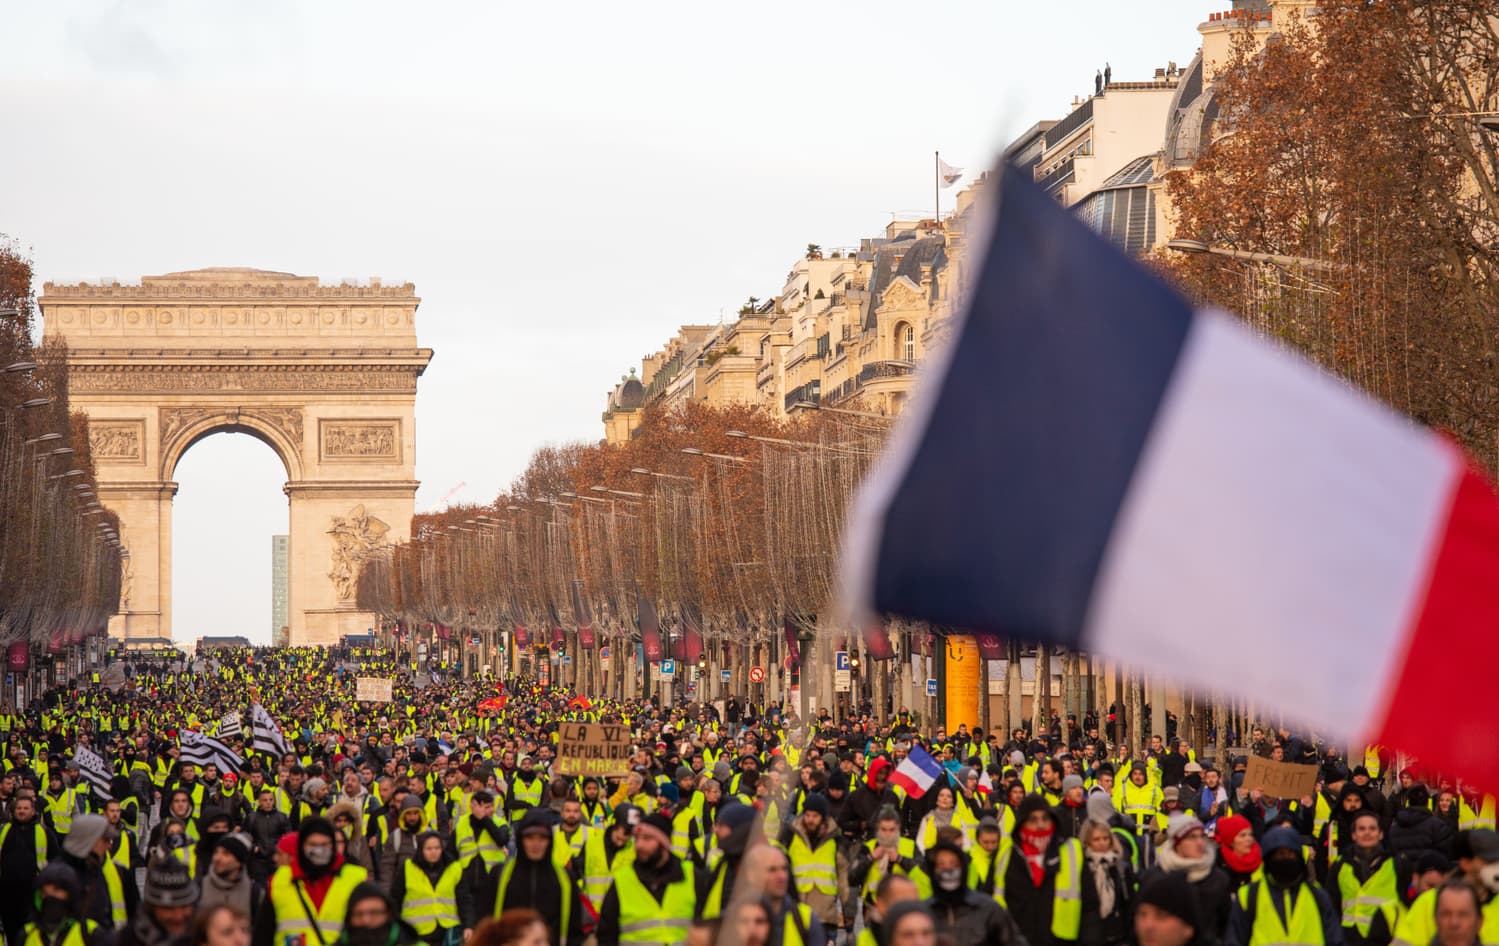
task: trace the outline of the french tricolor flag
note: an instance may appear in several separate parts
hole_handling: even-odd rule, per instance
[[[903,787],[912,799],[921,798],[944,773],[943,767],[930,754],[920,747],[913,747],[906,759],[899,764],[890,777],[891,784]]]
[[[1076,647],[1145,669],[1200,691],[1242,696],[1338,738],[1397,746],[1492,790],[1499,785],[1490,697],[1499,678],[1499,499],[1456,446],[1217,312],[1198,311],[1052,201],[1013,168],[1000,173],[986,242],[973,243],[971,295],[944,352],[933,360],[882,461],[860,489],[845,535],[842,580],[857,621],[879,612]]]

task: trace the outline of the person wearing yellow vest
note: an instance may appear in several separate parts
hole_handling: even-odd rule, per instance
[[[1223,946],[1271,946],[1275,944],[1297,944],[1301,946],[1340,946],[1344,941],[1341,921],[1327,892],[1313,883],[1303,854],[1300,834],[1290,827],[1281,826],[1268,829],[1261,842],[1265,877],[1244,885],[1232,899],[1227,930],[1223,938]]]
[[[584,847],[584,855],[581,865],[575,858],[572,874],[581,884],[590,906],[596,914],[602,907],[603,901],[612,883],[614,870],[634,859],[632,834],[635,827],[644,816],[640,809],[626,803],[618,806],[613,813],[612,821],[604,828],[592,832]]]
[[[873,900],[865,904],[863,914],[863,926],[856,939],[855,946],[877,946],[882,940],[889,941],[882,933],[884,921],[896,908],[904,904],[920,904],[923,899],[911,878],[898,874],[887,874],[876,886]]]
[[[279,946],[333,946],[343,932],[351,895],[356,887],[367,878],[367,872],[358,866],[344,863],[336,854],[333,825],[321,816],[311,816],[304,819],[298,830],[296,857],[272,874],[269,886],[270,908],[256,918],[255,943]]]
[[[520,758],[519,767],[512,778],[505,805],[508,820],[513,823],[519,822],[529,810],[541,804],[548,781],[535,771],[533,760],[527,755]]]
[[[632,862],[616,866],[612,884],[603,901],[596,929],[597,946],[630,946],[634,944],[674,944],[684,942],[693,920],[699,915],[702,892],[699,875],[692,863],[673,857],[670,851],[671,822],[662,814],[651,814],[640,820],[634,831],[635,856]],[[784,859],[778,850],[762,845],[755,851],[773,851]],[[786,873],[782,868],[783,887]]]
[[[583,821],[581,804],[574,798],[568,797],[562,802],[560,819],[554,830],[554,839],[552,857],[557,866],[566,869],[575,857],[581,859],[591,830]]]
[[[848,888],[848,863],[839,846],[837,826],[829,819],[827,799],[820,792],[807,795],[802,814],[796,817],[781,834],[780,843],[788,855],[796,894],[800,901],[810,907],[826,929],[835,930],[845,926],[844,905],[852,906]],[[852,926],[853,916],[847,916],[847,925]]]
[[[1481,937],[1484,943],[1499,943],[1499,897],[1494,894],[1499,885],[1499,834],[1489,829],[1478,829],[1460,836],[1458,864],[1461,878],[1478,890],[1482,903]],[[1426,946],[1436,937],[1438,930],[1436,903],[1439,887],[1433,887],[1420,893],[1400,918],[1395,928],[1393,943],[1397,946]],[[1425,865],[1417,864],[1418,877]]]
[[[1393,935],[1392,918],[1397,919],[1401,908],[1400,892],[1408,883],[1408,878],[1397,875],[1397,860],[1385,850],[1378,814],[1364,809],[1353,816],[1340,854],[1330,867],[1324,887],[1331,897],[1334,909],[1341,918],[1345,941],[1351,945],[1387,946]]]
[[[398,906],[400,919],[411,926],[431,946],[441,946],[452,930],[461,929],[463,938],[467,938],[476,922],[476,910],[470,885],[463,883],[464,865],[446,850],[442,837],[434,831],[426,831],[417,838],[417,855],[405,861],[392,880],[391,898]]]
[[[133,872],[122,872],[108,854],[116,834],[103,815],[87,814],[75,818],[72,832],[62,842],[60,861],[74,871],[80,882],[81,894],[79,901],[82,916],[104,929],[118,929],[123,927],[136,905],[136,888]]]
[[[567,871],[553,861],[553,813],[548,809],[542,808],[529,811],[516,827],[517,855],[500,868],[491,915],[498,916],[508,909],[528,907],[542,914],[548,922],[548,939],[552,946],[577,946],[583,938],[582,905],[577,885]]]
[[[1166,817],[1160,810],[1165,798],[1162,789],[1149,780],[1146,764],[1136,761],[1131,767],[1126,781],[1116,788],[1118,796],[1115,800],[1115,807],[1124,815],[1134,821],[1138,834],[1152,833],[1165,827]]]
[[[1459,784],[1459,813],[1458,826],[1460,830],[1488,829],[1492,830],[1496,828],[1496,797],[1489,794],[1480,794],[1470,787]]]
[[[466,864],[477,856],[486,872],[492,870],[506,860],[509,840],[508,827],[500,824],[494,820],[494,795],[487,790],[478,790],[470,796],[470,813],[455,822],[453,841],[460,860]]]
[[[937,933],[956,943],[980,943],[1010,946],[1024,941],[1012,917],[997,901],[968,887],[964,882],[969,860],[963,849],[955,844],[943,840],[926,851],[926,869],[933,882],[933,892],[927,903],[934,916]]]
[[[866,908],[874,901],[876,889],[884,877],[891,875],[907,876],[916,884],[923,897],[930,895],[930,883],[917,855],[914,842],[901,834],[901,817],[893,807],[887,806],[881,810],[874,820],[874,835],[859,852],[849,874],[851,884],[859,889]]]
[[[957,804],[955,794],[952,788],[944,784],[934,788],[935,796],[935,808],[922,817],[915,833],[916,849],[923,853],[937,843],[938,830],[943,827],[953,827],[961,832],[965,849],[971,845],[973,832],[978,823],[966,806]]]
[[[38,874],[35,883],[35,919],[26,923],[20,939],[16,941],[20,946],[88,946],[93,940],[99,925],[84,915],[77,877],[70,869],[60,864],[52,864]]]
[[[10,821],[0,826],[0,862],[5,868],[4,884],[0,884],[0,919],[7,943],[19,943],[23,925],[32,906],[32,894],[35,877],[57,853],[56,841],[37,816],[36,799],[28,795],[15,798],[12,804]]]
[[[826,942],[831,938],[815,912],[807,905],[798,901],[791,883],[790,870],[786,854],[779,847],[764,845],[752,848],[746,855],[744,861],[745,876],[752,889],[760,891],[768,912],[773,940],[775,931],[780,930],[780,946],[811,946]]]
[[[1011,852],[1004,870],[1003,888],[1007,907],[1028,942],[1034,946],[1050,946],[1059,941],[1076,940],[1081,917],[1081,852],[1077,840],[1061,838],[1054,813],[1040,795],[1027,795],[1017,809]]]

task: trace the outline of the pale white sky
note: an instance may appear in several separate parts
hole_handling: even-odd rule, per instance
[[[4,5],[5,56],[0,57],[0,230],[33,247],[39,280],[136,276],[212,266],[248,266],[337,278],[373,275],[416,283],[420,342],[437,350],[418,397],[418,509],[426,509],[461,481],[456,501],[487,501],[514,478],[538,444],[600,437],[605,391],[685,322],[711,322],[749,296],[770,297],[807,243],[844,247],[879,231],[893,212],[922,212],[932,205],[932,150],[976,174],[1012,136],[1042,118],[1061,118],[1107,60],[1117,80],[1145,79],[1171,59],[1185,66],[1199,46],[1195,25],[1220,4],[1164,0],[1127,4],[1102,0],[866,2],[472,2],[85,0]],[[217,435],[192,448],[179,467],[175,525],[175,637],[241,632],[261,641],[269,636],[269,535],[286,530],[285,472],[269,449],[245,436]]]

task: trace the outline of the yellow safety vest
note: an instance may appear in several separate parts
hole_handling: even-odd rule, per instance
[[[1157,830],[1164,827],[1165,818],[1159,810],[1163,800],[1163,793],[1161,789],[1147,780],[1146,785],[1138,786],[1131,780],[1124,783],[1122,794],[1123,808],[1122,813],[1134,819],[1138,830]]]
[[[36,866],[38,871],[42,870],[47,864],[47,837],[45,829],[39,821],[35,821],[32,826],[35,832],[35,848]],[[0,848],[2,848],[13,825],[12,823],[5,823],[0,829]]]
[[[1372,781],[1380,778],[1381,772],[1380,750],[1385,748],[1379,744],[1366,746],[1364,757],[1364,766]]]
[[[1005,896],[1005,873],[1012,850],[1013,843],[1008,837],[1001,835],[999,847],[992,856],[981,846],[975,845],[970,852],[967,880],[967,887],[984,894],[984,886],[990,886],[989,894],[1001,907],[1007,907]]]
[[[1475,811],[1464,796],[1459,795],[1459,830],[1470,830],[1482,828],[1492,829],[1496,828],[1496,801],[1494,796],[1486,794],[1480,797],[1479,808]]]
[[[423,936],[431,934],[440,926],[445,929],[457,927],[460,921],[457,910],[457,888],[463,872],[463,865],[456,861],[448,864],[434,885],[428,876],[411,858],[404,863],[405,881],[405,894],[400,909],[400,917]]]
[[[793,877],[797,892],[803,897],[815,890],[823,894],[837,895],[837,844],[832,836],[825,837],[815,850],[806,843],[800,832],[793,832],[788,852]]]
[[[338,871],[321,905],[314,914],[308,914],[314,905],[301,882],[294,877],[289,866],[282,866],[273,874],[269,889],[269,900],[275,916],[277,941],[284,943],[287,936],[301,936],[304,946],[331,946],[342,934],[350,896],[359,883],[368,879],[364,868],[345,863]]]
[[[689,862],[682,863],[683,879],[667,886],[659,903],[639,879],[632,863],[616,867],[613,876],[619,907],[619,943],[624,944],[669,944],[684,942],[692,922],[696,903],[693,865]]]
[[[1392,946],[1429,946],[1437,932],[1435,913],[1437,890],[1433,889],[1420,894],[1395,926]],[[1482,908],[1482,920],[1479,939],[1484,943],[1499,943],[1499,896],[1489,900]]]
[[[587,826],[580,823],[579,827],[575,831],[571,839],[567,838],[560,826],[553,829],[552,859],[554,864],[560,868],[565,868],[573,858],[579,855],[584,849],[591,831]]]
[[[634,861],[633,843],[629,842],[615,853],[613,864],[609,864],[605,841],[605,830],[592,833],[585,843],[584,854],[583,889],[590,902],[596,910],[601,908],[605,897],[613,881],[613,872]]]
[[[1069,839],[1061,844],[1059,866],[1055,881],[1051,931],[1053,936],[1061,940],[1076,940],[1079,935],[1082,914],[1081,867],[1083,858],[1081,844],[1077,839]]]
[[[804,946],[804,941],[799,931],[811,928],[812,913],[810,907],[802,903],[797,903],[785,913],[782,946]]]
[[[65,787],[56,799],[47,799],[48,808],[52,813],[54,830],[59,835],[66,835],[70,833],[72,820],[76,807],[76,798],[75,789]]]
[[[69,928],[56,946],[85,946],[86,942],[91,939],[98,926],[92,921],[85,920],[82,924],[75,921],[69,921]],[[24,926],[24,937],[23,946],[48,946],[36,924],[28,922]]]
[[[1368,937],[1374,917],[1383,905],[1398,898],[1397,880],[1393,858],[1386,858],[1363,885],[1357,881],[1354,870],[1347,861],[1339,861],[1334,865],[1335,879],[1342,902],[1341,924],[1346,928],[1357,928],[1361,937]]]
[[[895,873],[908,877],[917,885],[919,898],[926,899],[932,895],[930,881],[924,870],[917,866],[907,870],[897,864],[894,869]],[[870,867],[860,894],[866,903],[874,903],[875,891],[884,874],[882,868],[876,863]],[[901,837],[897,845],[897,854],[903,858],[915,858],[916,852],[914,843],[910,838]],[[877,849],[877,838],[865,842],[866,849],[872,853]]]
[[[481,857],[486,870],[490,870],[504,862],[507,856],[507,850],[499,846],[487,831],[475,831],[470,817],[466,816],[457,822],[454,837],[460,863],[466,866],[476,854]]]
[[[950,823],[951,827],[959,829],[970,843],[978,824],[964,804],[958,804],[953,810]],[[938,828],[934,812],[923,817],[920,829],[920,847],[922,851],[930,850],[937,842]]]
[[[1270,896],[1266,881],[1250,882],[1239,889],[1237,896],[1241,909],[1249,910],[1249,897],[1255,897],[1254,920],[1247,946],[1323,946],[1325,939],[1320,913],[1312,886],[1304,881],[1296,892],[1294,905],[1290,907],[1288,922],[1283,923]]]
[[[124,928],[128,920],[123,884],[119,868],[112,859],[105,859],[102,864],[102,872],[110,902],[112,927],[117,930]]]
[[[511,810],[510,821],[518,822],[530,808],[535,807],[540,804],[545,784],[545,780],[536,775],[528,785],[518,778],[514,779],[511,786],[511,797],[512,803],[523,803],[527,807]]]
[[[572,881],[563,868],[553,864],[559,888],[559,895],[561,915],[560,924],[557,928],[559,940],[565,942],[568,934],[573,886]],[[504,866],[497,886],[492,915],[496,917],[501,915],[505,898],[516,864],[516,860],[511,860]]]

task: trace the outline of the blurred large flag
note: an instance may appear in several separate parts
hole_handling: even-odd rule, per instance
[[[1457,447],[1217,312],[1197,312],[1158,279],[1097,236],[1014,169],[997,176],[989,243],[974,243],[976,275],[967,310],[956,317],[951,345],[931,363],[882,463],[859,490],[845,539],[843,579],[855,621],[883,612],[1020,638],[1075,646],[1197,689],[1242,697],[1336,737],[1387,743],[1493,790],[1499,783],[1488,705],[1499,661],[1499,500]]]

